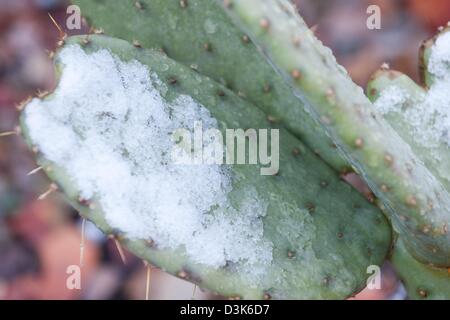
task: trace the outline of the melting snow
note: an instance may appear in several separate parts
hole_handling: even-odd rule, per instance
[[[173,144],[170,133],[179,128],[192,128],[195,121],[202,121],[204,127],[215,128],[219,125],[207,109],[188,96],[181,96],[169,104],[163,98],[167,88],[148,68],[137,61],[123,62],[105,49],[88,55],[78,46],[65,47],[59,57],[65,68],[54,96],[44,101],[35,98],[26,108],[26,122],[32,140],[48,159],[65,168],[85,199],[96,197],[100,203],[111,226],[120,229],[132,238],[153,239],[159,247],[176,249],[182,245],[192,260],[215,267],[223,266],[228,262],[242,263],[248,266],[268,266],[272,260],[272,244],[264,239],[262,218],[266,213],[267,205],[259,199],[255,190],[249,189],[238,206],[233,207],[227,198],[233,187],[233,176],[228,167],[217,165],[203,165],[189,166],[171,164],[170,152]]]

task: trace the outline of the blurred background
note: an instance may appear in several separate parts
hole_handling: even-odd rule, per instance
[[[47,190],[49,183],[42,174],[26,175],[37,166],[19,137],[0,137],[0,299],[141,299],[145,298],[146,268],[141,261],[125,252],[127,263],[123,264],[114,242],[108,239],[90,223],[86,224],[84,257],[81,290],[70,290],[66,288],[67,266],[78,264],[80,259],[81,221],[77,213],[55,195],[39,202],[36,197]],[[317,36],[328,46],[332,48],[339,62],[346,67],[355,82],[364,87],[371,74],[384,62],[418,80],[418,50],[422,41],[432,36],[438,27],[450,21],[450,0],[296,0],[298,8],[309,25],[314,28]],[[49,55],[55,49],[60,33],[50,19],[48,12],[58,21],[65,21],[68,2],[60,0],[0,0],[0,132],[10,131],[17,125],[18,117],[16,106],[27,97],[52,88],[54,84],[53,69]],[[157,269],[152,267],[150,299],[216,299],[221,298],[194,288],[192,284],[165,274]],[[407,298],[392,268],[387,264],[383,267],[382,290],[363,290],[355,299],[403,299]],[[381,8],[381,30],[370,30],[366,27],[367,7],[374,4]],[[89,27],[84,25],[77,33],[88,33]],[[75,33],[65,30],[69,34]]]

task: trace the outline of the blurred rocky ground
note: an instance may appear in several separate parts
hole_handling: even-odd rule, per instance
[[[19,137],[12,136],[0,138],[0,299],[142,299],[145,295],[146,269],[141,260],[127,254],[127,265],[123,264],[113,241],[107,239],[91,224],[87,223],[81,290],[70,290],[66,288],[67,265],[77,265],[80,259],[81,221],[77,214],[56,195],[37,202],[36,197],[48,188],[48,181],[40,174],[26,176],[36,166]],[[297,6],[309,25],[314,28],[316,35],[328,46],[332,48],[339,62],[346,67],[353,79],[363,87],[370,76],[384,61],[417,80],[418,49],[422,40],[431,36],[439,26],[450,20],[450,0],[296,0]],[[0,132],[13,130],[18,120],[17,105],[31,95],[51,89],[54,85],[53,69],[49,56],[56,46],[60,33],[51,20],[49,12],[64,29],[68,2],[60,0],[0,0]],[[193,285],[152,268],[150,299],[205,299],[220,298],[194,289]],[[356,299],[403,299],[404,295],[398,280],[390,265],[383,267],[383,290],[363,290]],[[373,3],[381,7],[381,30],[370,30],[366,27],[367,7]],[[88,33],[88,26],[84,25],[77,33]],[[69,34],[74,32],[63,30]]]

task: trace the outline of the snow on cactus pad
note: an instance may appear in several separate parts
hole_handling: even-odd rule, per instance
[[[83,199],[90,199],[96,196],[105,212],[105,218],[112,227],[121,229],[129,238],[158,239],[157,244],[164,248],[174,248],[184,245],[188,254],[194,261],[215,267],[222,267],[228,262],[235,263],[246,259],[249,264],[266,265],[272,261],[272,244],[262,238],[263,230],[260,218],[265,215],[267,203],[258,202],[251,188],[243,197],[243,204],[238,211],[226,200],[231,188],[231,175],[226,168],[218,165],[191,165],[174,164],[169,151],[175,146],[170,134],[177,129],[192,125],[197,120],[210,127],[217,127],[217,122],[206,108],[193,101],[189,96],[181,96],[171,103],[166,103],[158,90],[167,90],[157,77],[138,61],[126,63],[115,58],[105,49],[88,55],[78,46],[70,46],[61,51],[59,56],[64,67],[64,72],[52,99],[48,101],[33,100],[25,111],[26,121],[30,136],[48,160],[62,165],[68,173]],[[231,215],[224,215],[223,210],[229,211]]]
[[[406,117],[411,123],[416,138],[420,144],[434,149],[443,143],[450,148],[450,58],[450,32],[446,32],[443,36],[439,37],[434,45],[431,49],[431,53],[428,68],[429,73],[433,75],[435,80],[427,92],[415,98],[412,102],[415,105],[405,108],[405,106],[411,97],[407,91],[400,87],[396,86],[391,86],[382,91],[374,106],[383,114],[404,112]]]
[[[27,104],[21,118],[22,131],[29,146],[36,151],[36,159],[74,207],[108,234],[114,235],[133,253],[166,271],[226,296],[245,298],[344,298],[364,288],[368,265],[381,265],[390,244],[390,228],[381,213],[341,180],[334,172],[287,131],[280,129],[280,173],[272,176],[260,175],[260,165],[177,165],[171,162],[170,150],[174,143],[170,134],[181,126],[191,130],[195,121],[202,121],[205,128],[216,128],[223,132],[227,128],[270,129],[273,125],[262,112],[218,84],[154,51],[137,48],[124,41],[101,36],[90,36],[88,41],[82,37],[69,38],[57,56],[57,69],[61,75],[56,90],[43,99],[35,99]]]
[[[413,80],[397,71],[383,70],[377,72],[374,76],[368,87],[369,96],[375,101],[374,106],[390,123],[401,136],[411,145],[418,156],[433,172],[439,178],[446,188],[450,191],[450,34],[449,30],[445,30],[430,41],[425,42],[426,52],[423,63],[423,78],[426,79],[428,88],[423,88],[415,84]]]

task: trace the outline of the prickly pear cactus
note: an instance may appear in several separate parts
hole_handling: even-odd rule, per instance
[[[159,0],[125,1],[75,0],[97,33],[104,33],[118,38],[95,35],[68,38],[55,58],[60,81],[54,93],[28,102],[21,116],[22,133],[40,165],[52,181],[51,190],[60,190],[74,207],[142,259],[170,273],[228,297],[265,299],[346,298],[364,287],[368,266],[382,264],[389,247],[394,247],[390,256],[412,299],[449,299],[450,234],[449,141],[450,32],[446,29],[425,44],[421,51],[422,88],[400,73],[383,68],[372,78],[367,91],[370,101],[308,27],[288,0]],[[224,155],[213,146],[231,129],[247,129],[247,139],[266,139],[272,153],[265,156],[270,168],[264,165],[199,164],[195,160],[205,158],[204,150],[198,155],[195,147],[199,140],[209,156],[216,160]],[[398,235],[391,245],[391,227],[379,211],[338,177],[350,168],[359,173],[377,197],[376,202],[387,215]],[[194,149],[194,162],[177,164],[172,156],[189,155]],[[269,128],[278,129],[269,137],[260,135]],[[275,170],[271,167],[278,149],[280,157]]]
[[[330,50],[321,43],[308,28],[289,1],[279,0],[235,0],[231,1],[221,1],[237,25],[241,26],[259,46],[276,69],[292,87],[307,109],[323,127],[333,139],[339,150],[353,165],[379,199],[381,205],[390,215],[394,227],[400,234],[406,246],[413,256],[425,262],[440,266],[450,266],[450,234],[448,230],[450,222],[450,194],[437,173],[442,170],[438,167],[431,167],[422,161],[416,150],[396,132],[376,109],[364,94],[363,90],[353,83],[343,68],[338,65]],[[447,68],[440,68],[439,73],[448,71],[448,60],[444,59],[443,63]],[[443,134],[449,129],[448,125],[435,134]],[[445,156],[440,153],[444,158],[448,156],[448,145]]]
[[[224,85],[239,96],[260,108],[269,116],[271,120],[286,127],[339,172],[351,171],[351,166],[336,151],[336,146],[317,123],[313,121],[305,110],[301,101],[296,98],[289,87],[260,54],[255,46],[246,34],[234,25],[218,3],[210,0],[188,0],[184,1],[148,0],[133,1],[111,0],[106,1],[94,0],[75,0],[74,3],[80,6],[83,16],[87,18],[92,26],[108,35],[138,43],[145,48],[155,48],[163,51],[171,58],[180,62]]]
[[[346,298],[364,287],[368,266],[382,264],[390,244],[390,228],[382,214],[348,185],[339,179],[338,175],[295,137],[269,119],[267,115],[223,86],[172,60],[160,52],[141,48],[119,39],[93,35],[68,38],[55,58],[59,79],[56,91],[43,98],[35,98],[26,105],[21,116],[22,133],[40,165],[53,182],[52,188],[62,191],[70,203],[85,217],[97,224],[104,232],[117,238],[136,255],[170,273],[228,297],[263,299]],[[205,129],[216,129],[225,134],[227,128],[279,129],[279,173],[272,175],[261,175],[261,165],[177,165],[172,162],[169,150],[186,150],[179,139],[171,140],[171,135],[179,126],[195,134],[195,120],[201,121]],[[276,152],[276,145],[271,144],[271,152]],[[206,146],[212,141],[203,139]],[[272,134],[270,141],[277,140]]]

